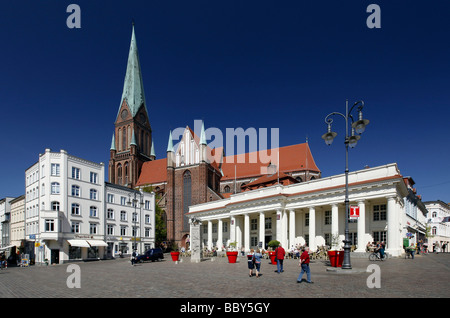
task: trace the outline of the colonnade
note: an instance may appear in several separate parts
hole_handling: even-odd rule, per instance
[[[258,244],[264,248],[267,243],[266,237],[277,240],[287,249],[300,243],[303,245],[307,242],[311,251],[315,251],[318,246],[325,245],[325,233],[331,236],[339,236],[340,245],[343,245],[345,226],[345,207],[340,203],[334,203],[323,205],[315,205],[298,207],[292,206],[283,207],[257,212],[254,208],[237,212],[231,211],[226,215],[219,215],[215,218],[210,216],[200,218],[207,230],[206,247],[210,249],[216,247],[221,250],[232,242],[236,242],[236,247],[239,251],[242,247],[247,251],[255,247],[255,241],[251,241],[252,237],[257,239]],[[365,252],[366,243],[374,240],[372,233],[375,230],[386,231],[386,242],[387,250],[395,254],[401,250],[401,209],[394,195],[383,200],[380,204],[386,204],[386,220],[377,221],[373,220],[372,214],[368,215],[367,206],[372,209],[373,203],[367,200],[358,200],[350,205],[358,205],[360,216],[356,223],[350,223],[350,230],[357,238],[356,252]],[[324,226],[325,210],[331,215],[331,220]],[[215,245],[213,239],[213,224],[217,222],[217,231],[214,235],[217,239]],[[257,219],[257,229],[251,229],[251,219]],[[227,231],[223,231],[224,222],[228,222]],[[266,228],[266,218],[271,218],[268,222],[268,228]],[[307,216],[309,223],[304,222]],[[308,236],[308,243],[306,237]]]

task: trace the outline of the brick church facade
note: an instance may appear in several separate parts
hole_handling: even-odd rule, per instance
[[[207,144],[203,123],[200,132],[195,132],[187,125],[178,144],[174,147],[171,131],[169,137],[166,158],[156,159],[152,139],[152,132],[146,104],[135,34],[133,26],[128,62],[121,102],[115,123],[115,127],[110,150],[109,173],[109,182],[135,188],[152,187],[159,197],[157,204],[164,210],[168,241],[176,243],[180,246],[186,246],[190,230],[187,214],[190,206],[230,197],[234,193],[252,190],[273,185],[279,183],[284,185],[306,181],[321,177],[321,173],[315,163],[308,144],[304,143],[270,150],[278,153],[277,159],[268,163],[259,159],[265,157],[259,152],[225,157],[223,148],[211,149]]]

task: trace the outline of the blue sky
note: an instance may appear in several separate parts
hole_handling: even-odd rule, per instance
[[[3,43],[0,53],[1,127],[0,197],[18,196],[24,193],[24,170],[38,160],[38,155],[48,148],[57,151],[64,149],[73,155],[97,162],[108,162],[110,144],[121,96],[131,35],[131,22],[134,18],[147,104],[158,159],[165,157],[169,130],[194,124],[195,119],[204,119],[206,128],[280,128],[280,146],[301,143],[308,139],[314,158],[324,177],[343,173],[345,168],[344,121],[336,117],[333,128],[339,135],[331,147],[326,146],[320,136],[326,132],[325,116],[332,111],[344,112],[346,98],[351,103],[360,100],[365,101],[364,116],[371,121],[356,148],[349,150],[349,171],[396,162],[402,174],[413,178],[424,201],[439,200],[450,202],[450,148],[446,138],[450,100],[450,46],[448,40],[450,3],[446,1],[287,1],[232,1],[116,1],[48,0],[44,1],[1,1],[0,6],[0,37]],[[81,29],[68,29],[66,7],[73,2],[81,7]],[[368,29],[366,7],[373,2],[381,7],[381,29]]]

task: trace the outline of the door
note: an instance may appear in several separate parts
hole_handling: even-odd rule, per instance
[[[59,249],[51,249],[51,264],[59,264]]]
[[[268,243],[272,240],[272,236],[271,235],[269,236],[266,235],[265,238],[265,247],[264,247],[266,251],[268,248]]]

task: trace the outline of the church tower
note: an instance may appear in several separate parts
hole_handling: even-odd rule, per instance
[[[144,91],[142,75],[139,59],[134,28],[133,24],[131,40],[126,72],[121,100],[115,123],[115,130],[112,139],[110,152],[109,169],[109,182],[134,188],[138,179],[143,163],[155,159],[154,153],[152,150],[152,133],[147,110]]]

